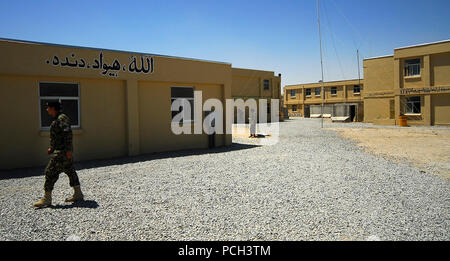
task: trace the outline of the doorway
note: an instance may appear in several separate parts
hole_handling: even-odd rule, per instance
[[[310,116],[310,107],[309,105],[305,105],[304,108],[304,118],[309,118]]]
[[[349,110],[350,118],[350,122],[353,122],[355,120],[356,114],[356,105],[350,105],[349,108],[350,112]]]

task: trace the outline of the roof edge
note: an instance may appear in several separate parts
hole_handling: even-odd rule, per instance
[[[44,42],[33,41],[16,39],[4,38],[0,37],[0,41],[20,43],[31,44],[42,45],[46,45],[58,47],[71,48],[77,48],[91,50],[95,50],[106,51],[126,53],[141,55],[147,55],[160,57],[164,58],[179,59],[191,61],[204,62],[220,64],[227,65],[232,65],[231,63],[225,62],[216,61],[193,58],[192,58],[173,56],[157,54],[145,53],[130,51],[119,50],[111,49],[98,48],[92,47],[80,46],[60,44]]]
[[[450,42],[450,39],[446,39],[448,40],[437,41],[435,42],[425,43],[414,45],[402,47],[396,48],[393,50],[398,50],[410,48],[425,46],[430,45],[443,43]]]

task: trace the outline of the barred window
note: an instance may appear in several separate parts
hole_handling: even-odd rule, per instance
[[[321,94],[321,88],[315,88],[314,93],[315,91],[315,96],[320,96]]]
[[[62,107],[61,111],[69,117],[71,121],[72,128],[80,128],[80,106],[79,89],[79,85],[75,83],[64,83],[44,82],[40,82],[39,86],[40,128],[45,130],[50,128],[53,118],[48,114],[46,110],[46,106],[47,102],[58,101],[61,103]]]
[[[421,113],[421,101],[420,96],[415,96],[413,97],[406,97],[405,102],[405,113],[408,114],[417,114]]]
[[[264,90],[269,90],[270,88],[270,81],[268,80],[264,80]]]
[[[410,60],[405,60],[404,65],[404,76],[420,76],[421,62],[421,60],[419,59],[408,59]]]

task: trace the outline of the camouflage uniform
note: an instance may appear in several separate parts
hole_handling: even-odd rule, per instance
[[[55,183],[58,179],[61,172],[65,173],[68,175],[71,187],[78,186],[80,185],[79,180],[73,165],[73,158],[68,159],[66,153],[68,151],[73,151],[72,136],[73,138],[69,117],[59,112],[55,120],[51,123],[50,130],[51,158],[44,172],[45,176],[44,191],[52,191]]]

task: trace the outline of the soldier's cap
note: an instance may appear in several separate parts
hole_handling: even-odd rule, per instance
[[[49,107],[53,108],[58,111],[61,110],[61,106],[62,107],[60,102],[58,101],[50,101],[52,102],[48,102],[47,101],[46,106]]]

